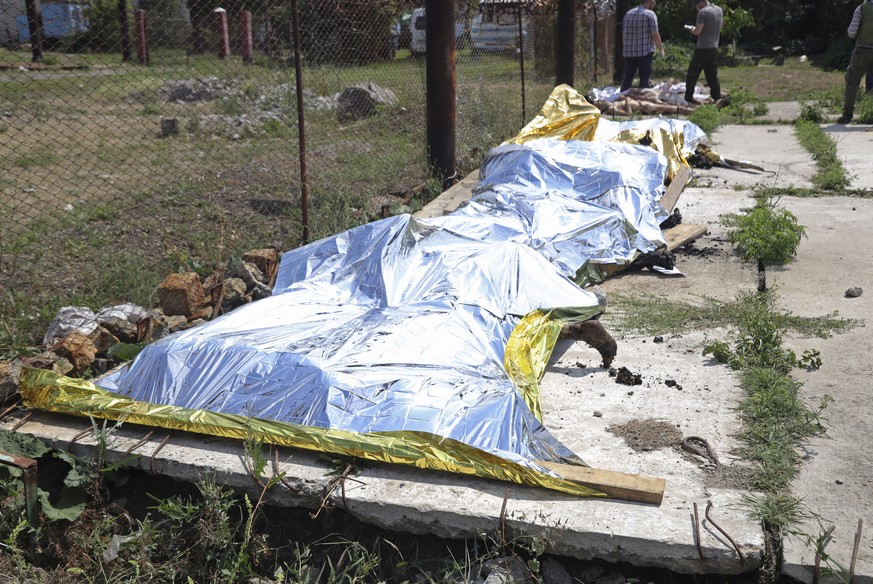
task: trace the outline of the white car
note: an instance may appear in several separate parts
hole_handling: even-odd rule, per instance
[[[411,39],[410,48],[413,56],[420,56],[426,54],[426,16],[424,8],[417,8],[412,13],[411,23],[410,27],[411,33]],[[456,42],[460,42],[466,30],[466,26],[464,20],[457,20],[455,24],[455,34]]]

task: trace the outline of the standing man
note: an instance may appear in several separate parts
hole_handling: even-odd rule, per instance
[[[707,0],[692,0],[693,4],[697,11],[696,24],[690,28],[690,33],[697,38],[697,45],[687,71],[686,82],[685,101],[693,104],[698,102],[693,99],[694,90],[702,70],[703,71],[713,99],[717,101],[721,98],[721,90],[718,78],[718,60],[720,33],[723,22],[723,13],[721,8],[712,4]]]
[[[843,112],[837,123],[844,124],[849,123],[853,117],[855,102],[859,88],[861,79],[866,73],[869,77],[873,72],[873,0],[867,0],[857,7],[847,31],[849,37],[855,40],[855,47],[845,77],[845,91]]]
[[[620,91],[624,91],[630,88],[638,69],[640,82],[640,88],[649,88],[654,52],[656,46],[662,59],[665,54],[659,31],[657,17],[652,10],[656,4],[655,0],[642,0],[639,6],[628,11],[625,15],[622,22],[622,32],[624,67],[624,74],[623,81]]]

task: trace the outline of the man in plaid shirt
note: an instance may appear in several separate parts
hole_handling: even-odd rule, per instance
[[[655,0],[642,0],[639,6],[630,10],[625,14],[622,25],[622,31],[624,66],[624,78],[621,88],[622,92],[630,88],[637,71],[639,71],[640,87],[647,89],[650,85],[649,79],[652,71],[652,64],[655,48],[659,50],[660,56],[664,59],[664,49],[659,32],[657,16],[652,10],[656,4]]]

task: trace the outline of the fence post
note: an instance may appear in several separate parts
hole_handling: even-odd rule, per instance
[[[150,65],[149,50],[147,31],[147,13],[144,9],[139,9],[134,12],[135,21],[137,48],[138,64]]]
[[[428,162],[442,184],[443,188],[447,188],[457,181],[455,153],[456,143],[456,88],[455,65],[455,0],[425,0],[426,32],[426,111]]]
[[[629,9],[630,4],[629,0],[616,0],[615,21],[614,60],[613,82],[617,84],[622,84],[624,67],[623,50],[623,33],[622,29],[624,16]]]
[[[216,32],[218,39],[218,48],[217,52],[220,59],[224,59],[230,55],[230,50],[228,26],[227,13],[225,9],[219,7],[214,9],[214,11],[216,22]]]
[[[292,32],[294,48],[296,89],[298,120],[298,135],[299,153],[301,197],[302,244],[306,245],[310,240],[310,236],[308,192],[308,178],[306,160],[305,118],[304,109],[301,45],[299,14],[298,4],[297,0],[291,0],[292,20]]]
[[[32,61],[37,62],[41,61],[43,56],[43,50],[42,43],[43,35],[41,14],[39,0],[26,0],[26,11],[30,38],[29,39],[32,51]]]
[[[128,62],[131,58],[131,44],[129,30],[129,24],[127,10],[127,0],[118,0],[117,6],[119,18],[120,35],[122,54],[122,62]]]
[[[576,25],[576,0],[559,0],[557,19],[557,44],[556,67],[556,85],[566,84],[574,87],[575,59],[576,43],[575,39]]]
[[[522,114],[520,127],[524,127],[527,121],[526,104],[526,89],[525,66],[525,44],[524,40],[525,34],[523,23],[522,5],[519,3],[517,9],[518,45],[518,55],[520,72],[521,92],[521,112]]]
[[[252,63],[253,57],[252,21],[252,13],[248,10],[243,10],[240,14],[240,43],[242,55],[242,60],[244,64],[248,64]]]

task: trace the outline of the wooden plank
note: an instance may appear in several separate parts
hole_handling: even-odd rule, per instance
[[[680,196],[691,177],[691,170],[688,166],[682,165],[663,195],[661,199],[661,203],[668,213],[672,212]]]
[[[581,466],[542,461],[536,461],[539,465],[558,474],[565,480],[597,490],[617,499],[661,505],[666,483],[664,479]]]
[[[677,248],[704,235],[708,230],[706,227],[692,224],[680,224],[663,231],[663,234],[667,243],[667,251],[672,251]]]

